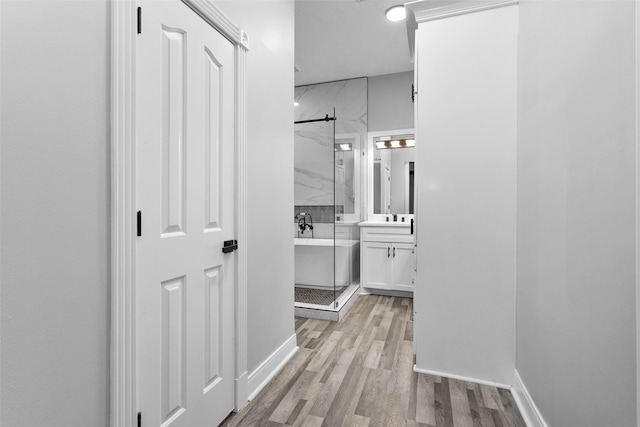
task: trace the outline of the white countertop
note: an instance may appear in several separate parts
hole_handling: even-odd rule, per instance
[[[388,221],[390,222],[382,221],[364,221],[357,224],[361,227],[410,227],[410,220],[403,222],[396,222]]]

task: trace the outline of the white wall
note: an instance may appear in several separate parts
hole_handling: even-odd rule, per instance
[[[109,140],[108,131],[109,61],[109,9],[107,1],[3,1],[1,21],[2,124],[1,129],[1,211],[2,257],[1,261],[2,365],[0,387],[2,425],[7,427],[31,425],[102,426],[109,425],[109,227]],[[252,39],[248,65],[249,103],[249,294],[249,370],[254,369],[293,334],[293,246],[290,239],[291,207],[293,203],[293,1],[281,2],[221,2],[220,7],[247,31]]]
[[[2,299],[0,396],[2,405],[0,424],[4,427],[59,425],[72,427],[109,426],[109,139],[108,130],[109,10],[107,1],[94,0],[89,2],[67,1],[2,1],[1,34],[1,177],[2,189],[0,203],[2,245],[1,273]]]
[[[515,358],[516,141],[517,5],[423,23],[418,30],[418,104],[416,157],[417,213],[417,281],[415,295],[415,322],[416,368],[511,385]]]
[[[402,129],[414,129],[414,104],[411,99],[411,87],[414,77],[414,71],[373,76],[368,78],[368,132]],[[387,155],[393,158],[393,162],[387,162],[391,169],[392,175],[391,180],[392,186],[391,213],[406,213],[404,207],[404,183],[402,179],[397,179],[396,174],[402,175],[404,171],[404,165],[400,164],[400,169],[396,169],[401,159],[413,153],[414,149],[405,149],[401,150],[387,150]],[[373,150],[376,155],[386,150]],[[364,188],[366,192],[366,179]]]
[[[293,196],[293,167],[294,31],[294,2],[290,1],[217,1],[216,5],[247,32],[250,38],[250,47],[248,57],[248,189],[248,365],[250,373],[294,334],[294,248],[291,235]]]
[[[634,1],[542,2],[525,0],[520,5],[518,140],[518,192],[517,371],[549,426],[636,426],[636,413],[635,202],[635,124]]]
[[[414,127],[414,105],[411,100],[411,86],[413,82],[414,75],[413,71],[408,72],[398,73],[368,77],[368,129],[370,132],[397,129],[409,129]]]

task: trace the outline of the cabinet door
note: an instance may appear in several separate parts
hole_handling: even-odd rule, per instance
[[[362,278],[364,287],[384,289],[391,289],[390,284],[388,281],[388,267],[391,251],[391,244],[387,243],[369,242],[363,242],[362,247],[362,266],[364,274]]]
[[[392,288],[397,290],[412,291],[414,290],[414,279],[415,275],[414,266],[414,260],[415,256],[414,251],[414,245],[410,243],[396,243],[392,246],[391,269],[391,282]]]

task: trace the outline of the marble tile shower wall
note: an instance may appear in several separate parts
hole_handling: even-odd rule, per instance
[[[297,214],[299,207],[314,207],[322,221],[318,221],[312,212],[314,222],[323,222],[336,202],[335,185],[333,130],[331,122],[322,122],[309,125],[295,125],[294,172],[294,196]],[[366,140],[368,127],[367,122],[367,78],[347,80],[295,87],[295,101],[299,104],[295,108],[295,121],[323,118],[327,115],[332,116],[334,109],[337,119],[335,123],[335,138],[340,139],[341,135],[351,135],[356,134],[360,136],[354,151],[358,152]],[[344,201],[343,206],[359,206],[361,202],[354,199],[354,191],[345,190],[342,196]],[[331,212],[331,223],[335,214],[344,212]]]
[[[335,200],[334,191],[334,171],[333,122],[319,122],[315,123],[299,124],[295,126],[294,171],[294,204],[299,205],[333,205]]]

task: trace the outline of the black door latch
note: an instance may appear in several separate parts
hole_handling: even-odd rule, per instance
[[[223,253],[229,253],[235,251],[238,247],[237,240],[226,240],[228,241],[224,241],[224,244],[222,250]]]

